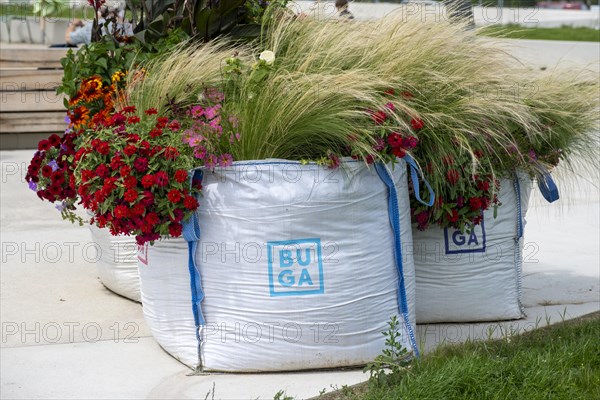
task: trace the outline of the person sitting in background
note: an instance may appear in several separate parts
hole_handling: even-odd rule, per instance
[[[130,24],[123,19],[124,12],[118,8],[112,7],[104,4],[98,11],[98,24],[102,29],[102,34],[111,33],[115,30],[119,30],[123,36],[133,36],[133,30]],[[76,19],[69,24],[65,36],[67,46],[72,47],[82,44],[88,44],[91,42],[93,23],[92,21],[84,21]]]
[[[336,0],[335,2],[335,6],[339,14],[340,19],[349,20],[355,19],[352,13],[348,10],[349,4],[348,0]]]

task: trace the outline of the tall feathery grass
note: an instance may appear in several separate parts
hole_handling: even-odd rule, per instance
[[[132,85],[128,94],[131,103],[141,109],[153,107],[163,111],[171,99],[189,104],[194,102],[201,88],[221,83],[224,60],[233,55],[251,63],[262,50],[272,50],[277,55],[271,73],[257,88],[248,76],[239,80],[237,90],[226,100],[230,111],[239,117],[242,140],[232,151],[235,159],[287,158],[291,159],[316,158],[330,151],[341,152],[350,146],[359,146],[368,152],[373,142],[373,126],[365,115],[365,110],[381,108],[387,100],[382,92],[389,88],[411,96],[397,95],[393,100],[396,110],[389,119],[393,129],[410,132],[409,118],[418,117],[424,121],[424,128],[415,133],[419,137],[418,158],[422,166],[427,165],[436,191],[442,193],[447,185],[443,158],[469,158],[469,174],[476,175],[484,163],[487,171],[499,175],[520,166],[528,166],[527,145],[539,152],[559,148],[564,151],[563,156],[594,157],[591,132],[598,127],[598,78],[569,80],[549,74],[541,78],[531,76],[491,39],[479,37],[459,23],[421,19],[418,15],[391,14],[381,20],[349,23],[282,16],[271,22],[259,40],[247,46],[233,45],[224,39],[201,46],[181,45],[166,57],[146,67],[146,77],[141,83]],[[522,90],[533,83],[536,91]],[[475,156],[482,150],[485,158]]]

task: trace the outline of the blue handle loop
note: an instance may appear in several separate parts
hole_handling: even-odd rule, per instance
[[[433,206],[435,199],[435,194],[432,188],[429,183],[424,177],[421,171],[417,166],[415,161],[410,155],[406,154],[403,158],[410,167],[411,176],[411,180],[413,185],[415,197],[421,203],[427,206]],[[419,175],[423,181],[429,192],[429,201],[427,202],[423,201],[420,196]]]
[[[204,298],[204,293],[202,287],[201,278],[195,263],[195,256],[198,242],[200,238],[200,229],[197,215],[195,211],[188,220],[183,222],[183,227],[182,231],[183,237],[188,243],[188,267],[190,275],[190,280],[192,300],[192,309],[194,316],[195,323],[197,328],[206,324],[201,308],[201,303]],[[202,170],[196,169],[191,174],[190,185],[192,185],[194,180],[202,180],[203,175]],[[196,331],[198,341],[200,341],[198,328]]]
[[[375,169],[379,177],[386,187],[388,194],[388,214],[393,235],[394,245],[395,262],[398,275],[398,303],[401,315],[408,333],[411,346],[416,357],[420,357],[415,335],[409,317],[408,301],[406,293],[402,259],[402,252],[401,233],[398,197],[394,181],[392,177],[389,173],[385,165],[381,163],[375,163]]]
[[[551,203],[559,199],[559,191],[550,173],[545,169],[541,166],[540,172],[540,176],[538,176],[538,186],[544,198],[550,203]]]

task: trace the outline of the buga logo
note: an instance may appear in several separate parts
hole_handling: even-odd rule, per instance
[[[485,252],[486,248],[486,236],[483,218],[480,224],[474,226],[471,232],[462,232],[453,228],[444,228],[445,242],[445,253],[448,254],[471,253]]]
[[[285,296],[319,294],[324,293],[323,269],[321,243],[320,239],[316,238],[285,241],[275,241],[267,242],[270,293],[271,297],[278,296]]]

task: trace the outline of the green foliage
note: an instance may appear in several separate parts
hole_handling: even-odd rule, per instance
[[[385,347],[381,355],[378,355],[373,362],[367,364],[364,371],[370,373],[370,381],[376,385],[383,385],[387,384],[393,379],[403,372],[410,364],[410,357],[406,349],[402,346],[401,339],[400,322],[396,316],[392,316],[389,324],[389,329],[382,334],[386,337]]]
[[[503,38],[524,39],[549,40],[579,41],[600,42],[600,30],[583,27],[573,27],[565,26],[558,28],[528,28],[513,24],[506,25],[495,25],[483,28],[479,32],[480,35]]]
[[[465,399],[469,400],[540,399],[596,399],[600,388],[600,314],[596,314],[579,322],[568,321],[559,325],[535,330],[525,334],[492,341],[473,342],[442,347],[424,357],[402,372],[402,378],[385,387],[370,385],[366,393],[361,396],[362,400],[413,399]]]
[[[62,9],[69,6],[69,0],[36,0],[33,5],[33,9],[32,11],[34,15],[38,15],[44,18],[59,15]]]

